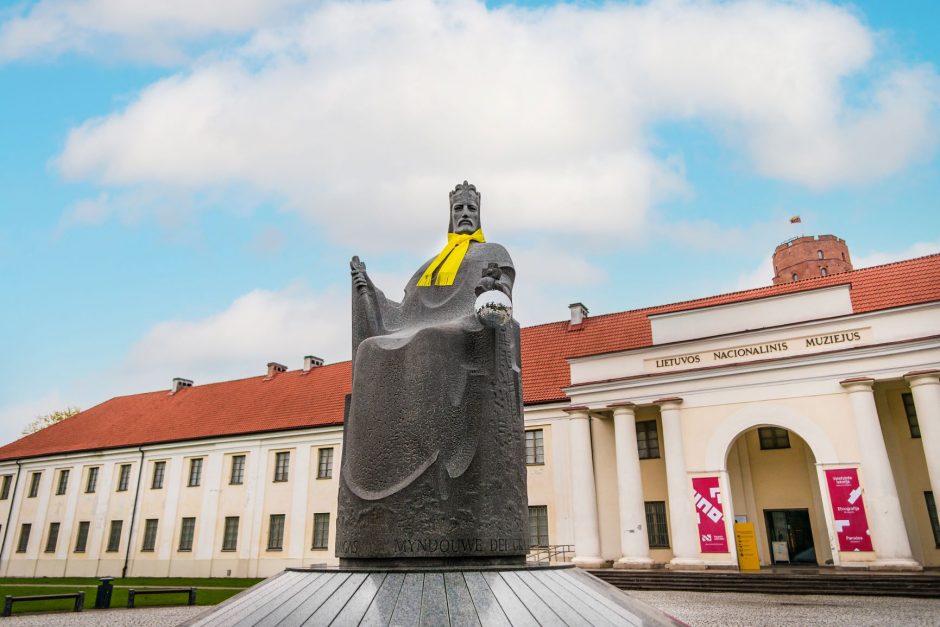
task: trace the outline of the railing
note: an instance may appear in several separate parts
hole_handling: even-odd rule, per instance
[[[573,557],[574,553],[573,545],[547,545],[545,546],[534,546],[530,547],[527,557],[527,562],[534,563],[548,563],[565,562],[569,561],[569,555]]]

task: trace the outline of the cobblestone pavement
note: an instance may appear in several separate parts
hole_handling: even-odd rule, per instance
[[[206,610],[206,606],[183,606],[181,607],[165,607],[130,609],[93,610],[76,613],[48,613],[17,616],[1,619],[3,627],[168,627],[175,626]]]
[[[629,596],[645,601],[694,627],[757,627],[762,626],[785,627],[831,626],[862,627],[904,626],[909,627],[940,626],[940,599],[914,599],[910,598],[814,595],[775,595],[746,593],[714,593],[667,591],[628,591]]]

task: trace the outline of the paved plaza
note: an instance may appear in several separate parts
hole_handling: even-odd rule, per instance
[[[903,626],[908,627],[940,626],[940,599],[915,599],[911,598],[811,595],[776,595],[745,593],[728,593],[669,591],[629,591],[629,595],[648,603],[695,627],[755,627],[759,626],[790,627],[826,626],[869,627]]]
[[[870,627],[901,626],[907,627],[940,626],[940,600],[879,597],[804,595],[781,595],[663,591],[632,591],[627,594],[661,609],[694,627],[799,627],[822,626]],[[170,627],[190,619],[206,609],[206,607],[149,608],[130,610],[87,611],[82,613],[40,614],[3,619],[4,626],[20,627]]]

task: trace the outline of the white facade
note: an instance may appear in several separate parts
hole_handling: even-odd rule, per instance
[[[547,508],[549,545],[574,545],[574,562],[584,566],[700,568],[735,567],[734,518],[754,523],[761,563],[776,562],[773,536],[779,516],[804,520],[816,563],[847,567],[916,569],[940,565],[940,539],[930,515],[928,493],[940,495],[940,303],[935,302],[853,315],[847,286],[652,317],[652,347],[570,359],[570,401],[527,406],[526,429],[542,431],[541,456],[528,466],[529,505]],[[289,566],[336,562],[333,552],[342,427],[323,427],[37,458],[0,463],[0,475],[12,476],[9,492],[0,502],[0,576],[36,576],[270,576]],[[873,551],[841,550],[839,539],[841,524],[826,477],[831,469],[857,471]],[[698,525],[704,506],[693,499],[693,480],[716,477],[728,546],[726,552],[704,551]],[[328,547],[313,548],[315,514],[329,514]],[[239,518],[235,550],[224,550],[226,520]],[[333,449],[331,477],[318,479],[320,450]],[[118,550],[108,550],[112,521],[123,521]],[[231,483],[233,457],[245,456],[243,481]],[[270,527],[283,515],[282,543],[270,547]],[[276,481],[278,453],[289,453],[286,481]],[[199,486],[188,486],[193,459],[202,459]],[[84,552],[75,550],[83,521],[89,530]],[[788,446],[765,448],[764,433],[774,434]],[[59,523],[58,542],[46,552],[51,523]],[[152,487],[157,462],[164,463],[163,487]],[[655,534],[648,529],[660,506],[665,520]],[[87,493],[90,469],[98,467],[96,491]],[[65,493],[56,494],[63,469],[70,470]],[[157,521],[151,549],[147,544],[147,520]],[[118,490],[124,465],[130,465],[127,490]],[[192,547],[181,541],[185,525],[192,526]],[[33,473],[41,473],[35,497],[29,495]],[[20,544],[24,524],[32,525],[28,542]],[[921,436],[914,434],[913,408]]]

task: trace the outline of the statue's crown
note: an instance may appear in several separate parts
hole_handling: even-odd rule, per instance
[[[465,180],[464,182],[457,185],[454,190],[449,193],[450,203],[451,207],[458,203],[471,202],[479,207],[481,196],[474,185]]]

